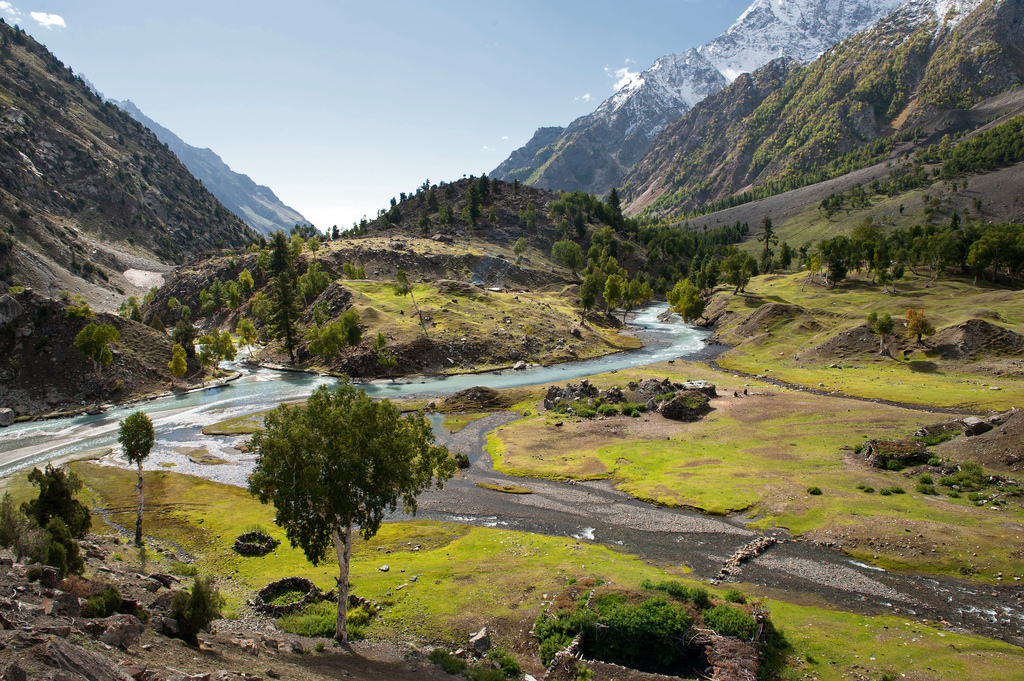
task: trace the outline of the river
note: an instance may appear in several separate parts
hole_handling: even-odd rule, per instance
[[[94,415],[85,415],[66,419],[16,424],[0,431],[0,476],[74,452],[111,446],[116,443],[118,422],[133,411],[142,410],[153,420],[157,439],[156,449],[188,443],[197,446],[208,439],[200,433],[203,427],[232,417],[270,408],[283,401],[303,399],[321,385],[335,385],[336,379],[311,374],[250,368],[240,363],[225,363],[225,368],[241,372],[242,377],[222,387],[164,397]],[[498,389],[569,380],[616,369],[623,369],[697,354],[703,350],[708,331],[680,322],[662,322],[657,318],[668,309],[663,302],[639,310],[631,321],[634,332],[643,338],[643,349],[562,364],[481,374],[465,374],[370,382],[361,386],[370,394],[379,397],[444,396],[469,387],[484,385]]]

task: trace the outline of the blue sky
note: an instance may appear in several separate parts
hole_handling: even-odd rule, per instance
[[[224,1],[0,0],[0,13],[8,23],[17,23],[78,73],[84,74],[107,97],[132,100],[146,114],[193,145],[212,148],[232,167],[271,189],[320,228],[346,227],[365,214],[371,217],[402,191],[411,192],[427,178],[434,182],[490,171],[542,126],[567,124],[613,94],[622,69],[641,72],[660,56],[700,45],[724,31],[743,12],[750,0],[638,0],[628,3],[603,0],[378,2],[317,1],[307,2]]]

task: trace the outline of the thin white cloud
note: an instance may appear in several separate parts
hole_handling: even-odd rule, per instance
[[[588,102],[590,101],[592,97],[591,97],[590,93],[583,94],[585,95],[575,97],[575,101],[581,101]]]
[[[51,29],[55,27],[66,28],[66,24],[64,18],[56,14],[50,14],[43,12],[31,12],[30,16],[44,28]]]
[[[619,91],[633,83],[640,76],[640,72],[632,72],[626,67],[615,69],[605,67],[605,72],[608,77],[615,79],[614,90]]]
[[[509,139],[509,137],[507,136],[502,136],[501,140],[502,139],[504,141],[508,141]]]
[[[485,151],[491,149],[487,146],[485,145],[481,148]]]
[[[24,14],[9,2],[4,1],[0,1],[0,14],[2,14],[6,17],[15,21],[23,20]]]

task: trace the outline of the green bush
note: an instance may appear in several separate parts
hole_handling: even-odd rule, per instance
[[[891,459],[886,462],[885,468],[890,471],[899,471],[904,468],[903,464],[899,461],[895,459]]]
[[[942,459],[939,457],[935,457],[933,456],[927,461],[927,465],[932,466],[942,466]]]
[[[45,527],[48,539],[43,550],[43,555],[38,555],[36,559],[48,566],[58,568],[62,576],[82,573],[84,569],[84,560],[80,555],[78,545],[64,521],[58,517],[52,517]]]
[[[856,487],[857,489],[862,491],[865,493],[870,494],[874,492],[874,488],[864,484],[858,484]]]
[[[753,617],[740,609],[724,604],[703,612],[704,624],[723,636],[731,636],[743,639],[751,639],[756,631],[756,623]]]
[[[220,617],[220,609],[224,603],[224,599],[216,589],[212,577],[196,577],[190,594],[183,591],[176,593],[171,602],[171,617],[177,620],[181,631],[181,637],[185,640],[195,644],[197,640],[197,634],[208,626],[210,622]]]
[[[103,618],[108,617],[116,613],[121,606],[122,602],[122,597],[117,588],[111,585],[99,593],[89,597],[86,605],[83,611],[83,615],[88,618]]]
[[[925,484],[930,485],[934,484],[933,478],[929,473],[925,473],[919,476],[919,482]]]
[[[448,674],[457,674],[463,671],[467,665],[465,661],[453,656],[446,650],[442,648],[435,648],[429,655],[428,659],[431,663],[440,665]]]
[[[330,601],[322,601],[310,605],[298,612],[286,615],[277,620],[277,627],[286,632],[311,638],[322,637],[333,637],[336,631],[337,609],[337,604]]]
[[[587,419],[594,418],[597,414],[597,410],[587,407],[589,408],[581,408],[575,411],[576,415],[581,418]]]
[[[810,486],[812,487],[807,488],[807,493],[811,495],[821,495],[822,491],[819,487],[815,486]]]
[[[498,666],[500,670],[505,677],[518,677],[521,671],[521,667],[515,658],[510,655],[507,650],[499,647],[494,649],[487,654]]]
[[[652,597],[635,606],[624,605],[612,609],[599,619],[608,628],[602,630],[600,637],[588,637],[583,640],[584,655],[642,670],[665,669],[677,659],[681,648],[686,648],[682,638],[691,625],[690,614],[681,606],[672,604],[660,597]]]
[[[184,563],[179,561],[173,561],[168,571],[172,574],[180,576],[190,576],[195,577],[198,573],[198,568],[193,564]]]
[[[631,403],[627,402],[621,404],[619,407],[621,413],[625,415],[636,416],[647,411],[646,403]]]
[[[916,491],[922,494],[929,495],[936,495],[937,493],[934,485],[923,482],[919,482],[916,487]]]
[[[646,579],[640,583],[641,588],[660,591],[664,592],[676,599],[692,602],[697,608],[702,610],[710,607],[710,596],[706,589],[701,587],[689,588],[680,583],[667,580],[656,582]]]
[[[617,406],[612,404],[604,404],[597,408],[597,413],[601,415],[618,414],[619,410]]]
[[[942,443],[952,439],[952,434],[948,433],[940,433],[938,434],[914,437],[911,437],[910,440],[924,443],[926,446],[931,447]]]
[[[324,651],[325,650],[325,646],[323,642],[319,641],[315,644],[314,648],[315,652],[319,653]]]
[[[502,671],[489,666],[477,665],[466,669],[462,674],[470,681],[505,681],[506,676]]]
[[[740,591],[736,589],[730,589],[725,593],[724,597],[726,601],[733,603],[742,604],[746,603],[746,596]]]
[[[948,476],[943,476],[938,483],[949,488],[955,486],[964,491],[969,491],[982,489],[987,485],[984,469],[978,464],[974,462],[964,462],[959,465],[959,470],[953,474]]]
[[[556,653],[568,646],[575,636],[582,632],[586,636],[593,637],[596,630],[596,614],[589,611],[573,611],[566,609],[560,609],[554,617],[549,619],[542,611],[535,622],[534,631],[540,642],[540,652],[542,663],[546,666],[550,663]]]

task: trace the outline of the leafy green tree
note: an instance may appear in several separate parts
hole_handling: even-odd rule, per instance
[[[567,239],[553,243],[551,254],[554,259],[570,269],[574,278],[576,275],[576,270],[583,264],[584,258],[583,254],[578,244],[574,241]]]
[[[935,334],[935,328],[927,319],[923,310],[916,310],[911,308],[906,311],[906,317],[908,321],[906,332],[907,337],[916,337],[916,341],[920,343],[923,336],[929,336]]]
[[[248,297],[254,286],[254,281],[249,269],[244,269],[239,273],[238,282],[242,296]]]
[[[158,292],[158,286],[154,286],[144,295],[143,302],[150,305],[154,303]]]
[[[119,332],[112,326],[108,324],[97,325],[90,323],[83,328],[77,335],[74,342],[75,346],[83,352],[93,363],[94,371],[98,372],[101,365],[105,367],[111,364],[113,357],[109,344],[118,342],[120,338]]]
[[[204,366],[209,366],[222,360],[232,361],[236,356],[236,349],[229,332],[226,331],[220,334],[215,332],[203,336],[199,339],[199,343],[202,349],[200,355],[200,359]]]
[[[335,639],[347,644],[346,614],[350,584],[348,578],[355,525],[365,541],[374,536],[388,514],[402,508],[408,513],[416,513],[418,495],[437,481],[438,487],[455,472],[455,461],[445,447],[435,446],[431,424],[419,412],[403,416],[389,400],[375,401],[348,383],[341,383],[333,393],[323,385],[312,394],[304,408],[281,405],[265,418],[265,430],[253,436],[250,447],[257,455],[255,468],[249,479],[249,491],[263,502],[275,505],[275,522],[284,528],[292,545],[301,548],[309,561],[316,566],[327,559],[332,543],[339,563],[338,600]]]
[[[257,332],[253,323],[248,318],[241,318],[236,326],[235,332],[240,338],[243,344],[247,346],[250,350],[249,354],[251,355],[251,347],[257,337]]]
[[[594,306],[596,302],[598,294],[601,288],[600,276],[595,272],[590,272],[585,277],[583,282],[580,287],[580,301],[583,319],[585,319],[586,315]]]
[[[331,282],[331,278],[327,273],[323,272],[319,263],[315,262],[310,264],[305,273],[298,277],[298,281],[299,291],[303,299],[304,304],[307,305],[314,301],[328,286]]]
[[[780,269],[787,270],[791,267],[793,258],[793,249],[789,246],[787,242],[783,241],[781,245],[778,263],[779,262]]]
[[[176,378],[182,377],[187,371],[186,351],[181,345],[176,343],[172,347],[172,358],[168,365],[171,374]]]
[[[40,487],[38,497],[22,504],[21,509],[26,516],[34,520],[41,527],[46,527],[52,518],[59,518],[64,522],[73,537],[83,537],[91,527],[91,517],[88,508],[74,497],[82,487],[82,482],[74,472],[66,472],[61,468],[55,468],[49,463],[43,472],[35,467],[28,475],[29,482]]]
[[[611,308],[618,307],[624,293],[625,281],[622,275],[616,273],[609,275],[605,282],[604,296],[606,303],[606,311],[610,311]]]
[[[394,357],[390,350],[386,348],[386,340],[383,333],[379,332],[374,342],[373,347],[381,366],[388,374],[389,378],[394,382],[393,371],[397,364],[397,358]]]
[[[753,275],[757,270],[757,265],[753,258],[747,253],[737,251],[725,259],[722,263],[722,268],[725,272],[727,281],[734,286],[734,295],[745,290],[745,287]]]
[[[143,462],[149,455],[155,441],[155,433],[153,424],[149,417],[141,411],[136,411],[120,422],[118,440],[122,447],[126,459],[137,466],[137,481],[138,501],[135,534],[135,546],[142,546],[143,492]]]
[[[532,231],[535,229],[536,221],[536,206],[532,201],[527,204],[524,210],[520,212],[519,216],[528,231]]]
[[[313,326],[307,333],[307,337],[310,341],[309,346],[310,351],[323,357],[328,360],[332,358],[343,348],[347,346],[357,346],[361,341],[361,334],[358,311],[353,308],[341,314],[338,319],[322,327],[318,325]]]
[[[317,253],[321,246],[319,238],[316,236],[312,236],[306,243],[307,248],[313,253],[314,261],[316,263]]]
[[[517,262],[521,261],[522,257],[526,250],[528,246],[528,241],[523,237],[519,237],[513,246],[513,252],[517,257]]]
[[[645,304],[650,301],[653,295],[653,291],[647,282],[637,279],[633,279],[625,286],[622,297],[621,304],[624,310],[623,323],[625,323],[627,315],[632,311],[634,307]]]
[[[702,317],[706,306],[706,301],[701,297],[699,289],[690,279],[679,280],[676,285],[667,295],[667,299],[673,311],[681,316],[685,322],[694,322]]]
[[[291,267],[293,258],[289,247],[289,243],[284,232],[279,230],[273,234],[270,245],[271,249],[268,263],[267,272],[270,277],[275,278]]]
[[[241,292],[238,283],[234,281],[229,281],[225,286],[228,305],[231,309],[235,309],[241,304]]]
[[[0,547],[9,548],[14,552],[16,561],[20,563],[24,557],[36,555],[42,552],[45,547],[47,538],[44,531],[33,520],[29,518],[17,508],[9,492],[5,492],[0,503]]]
[[[429,335],[425,326],[422,313],[419,308],[415,298],[414,288],[404,270],[398,270],[396,274],[396,279],[395,294],[399,296],[404,296],[409,295],[416,310],[423,331],[429,340]]]
[[[887,335],[892,332],[895,324],[889,313],[885,313],[879,317],[878,312],[872,311],[867,318],[869,329],[880,337],[880,345],[879,354],[883,354],[885,350],[884,342]]]

